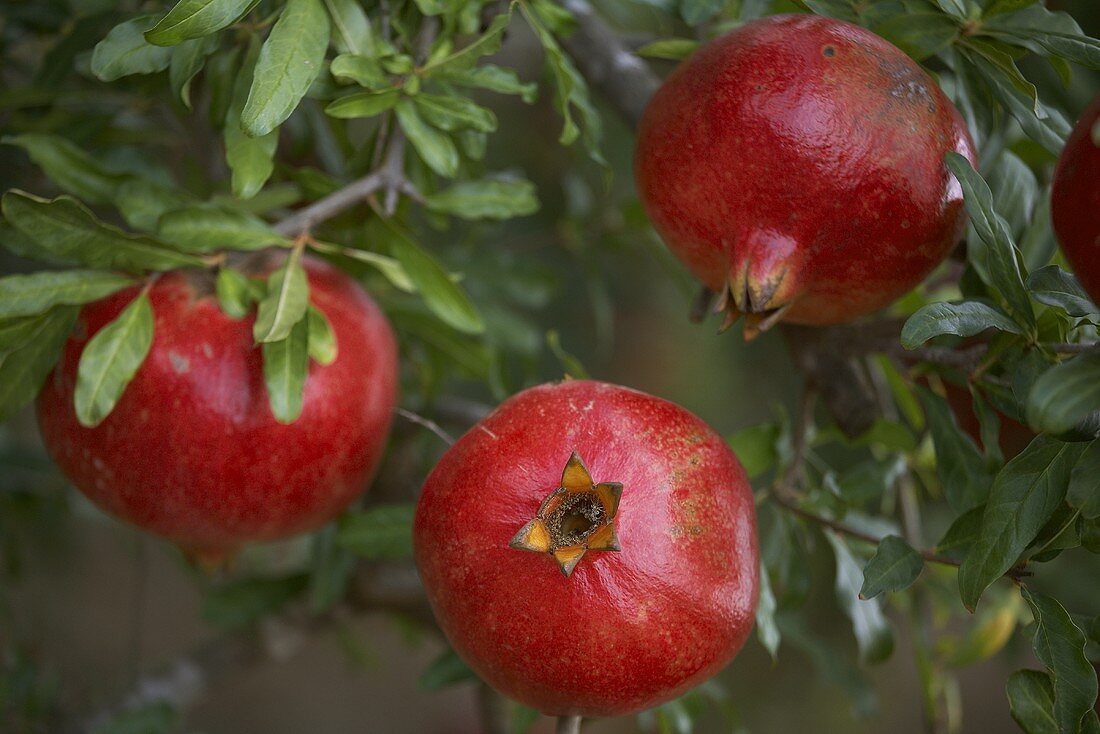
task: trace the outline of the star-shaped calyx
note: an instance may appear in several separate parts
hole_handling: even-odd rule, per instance
[[[560,485],[546,497],[535,516],[519,530],[510,543],[510,548],[553,555],[565,577],[569,577],[577,564],[587,551],[619,551],[620,547],[614,526],[614,521],[622,491],[622,484],[614,482],[602,482],[596,485],[578,453],[574,450],[564,469]]]

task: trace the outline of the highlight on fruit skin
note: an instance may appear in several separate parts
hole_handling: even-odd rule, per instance
[[[759,569],[754,502],[746,473],[724,440],[695,416],[673,403],[627,388],[602,382],[572,380],[529,388],[506,401],[447,450],[424,484],[413,525],[415,560],[435,616],[455,651],[488,683],[506,695],[549,715],[615,716],[637,712],[674,698],[719,672],[738,652],[753,627]]]
[[[1097,95],[1083,113],[1070,134],[1058,162],[1052,183],[1051,206],[1052,224],[1066,258],[1070,262],[1079,281],[1094,303],[1100,303],[1100,194],[1100,95]]]
[[[961,188],[943,163],[946,152],[956,151],[976,163],[974,147],[961,116],[931,77],[902,51],[872,32],[845,22],[812,15],[777,15],[753,21],[703,46],[673,72],[650,101],[640,125],[635,157],[637,191],[653,224],[671,250],[718,299],[715,310],[724,314],[723,331],[743,316],[747,340],[783,321],[814,326],[846,322],[885,307],[921,282],[960,241],[965,223]]]
[[[253,343],[254,312],[238,320],[221,311],[208,272],[178,271],[162,274],[148,291],[156,325],[149,353],[109,415],[94,428],[79,423],[73,403],[79,360],[86,343],[135,298],[136,287],[84,306],[59,362],[37,397],[37,414],[43,442],[56,463],[78,489],[104,511],[180,546],[195,564],[209,569],[226,563],[244,544],[279,539],[320,528],[365,491],[382,459],[398,394],[397,341],[383,312],[352,278],[320,260],[304,259],[312,305],[326,316],[336,340],[336,357],[328,364],[310,363],[300,416],[290,424],[279,423],[273,416],[264,382],[261,348]]]

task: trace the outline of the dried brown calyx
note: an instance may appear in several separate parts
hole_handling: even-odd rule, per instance
[[[569,577],[579,561],[587,551],[619,551],[620,547],[614,526],[614,521],[622,491],[622,484],[611,482],[595,484],[579,455],[574,451],[564,469],[560,486],[548,495],[533,518],[519,530],[510,543],[510,548],[553,555],[565,577]]]

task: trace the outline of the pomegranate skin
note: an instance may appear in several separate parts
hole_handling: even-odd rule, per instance
[[[671,74],[649,103],[640,126],[635,157],[635,177],[641,200],[662,239],[704,285],[720,294],[729,291],[730,314],[760,314],[795,323],[817,325],[845,322],[888,305],[926,277],[961,238],[965,221],[961,188],[943,163],[946,152],[956,151],[976,163],[974,147],[960,114],[931,78],[903,52],[869,31],[845,22],[809,15],[778,15],[751,22],[702,47]]]
[[[150,532],[171,540],[200,559],[215,562],[247,542],[277,539],[319,527],[339,513],[366,488],[382,457],[397,396],[397,348],[392,330],[378,307],[352,279],[325,263],[306,260],[312,303],[328,317],[337,341],[337,358],[325,367],[311,360],[300,418],[288,425],[278,424],[271,412],[263,378],[261,349],[252,342],[255,313],[236,321],[223,313],[202,274],[175,272],[160,277],[149,292],[155,319],[154,341],[147,357],[107,418],[94,429],[79,425],[72,403],[79,357],[87,341],[132,301],[138,290],[129,289],[85,307],[59,363],[37,399],[40,431],[51,456],[75,485],[97,506]]]
[[[753,626],[759,563],[752,490],[740,463],[719,435],[680,406],[627,388],[593,381],[569,381],[535,387],[517,394],[463,436],[442,458],[424,484],[414,523],[415,559],[436,618],[454,648],[483,679],[508,696],[550,715],[617,716],[643,710],[673,698],[714,675],[737,654]],[[564,467],[575,450],[596,482],[620,482],[623,489],[614,522],[621,551],[587,551],[567,578],[550,554],[519,551],[508,544],[561,481]]]
[[[1100,302],[1100,217],[1097,213],[1100,209],[1100,140],[1093,136],[1092,130],[1100,118],[1100,94],[1085,111],[1070,134],[1058,162],[1053,181],[1051,207],[1052,223],[1066,258],[1073,267],[1077,277],[1094,302]]]

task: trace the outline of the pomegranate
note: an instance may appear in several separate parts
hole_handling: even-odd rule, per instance
[[[701,282],[722,296],[718,306],[727,310],[726,328],[744,313],[746,339],[782,320],[810,326],[845,322],[885,306],[918,284],[960,240],[965,220],[960,187],[943,163],[946,152],[955,151],[975,162],[973,143],[957,110],[923,69],[889,42],[856,25],[812,15],[778,15],[751,22],[703,46],[668,78],[648,105],[640,125],[635,158],[635,174],[640,197],[658,233]]]
[[[1100,209],[1100,94],[1085,111],[1072,131],[1058,162],[1053,181],[1051,204],[1052,223],[1066,257],[1073,267],[1078,278],[1094,303],[1100,303],[1100,217],[1097,213]]]
[[[719,435],[682,407],[631,389],[591,380],[538,386],[517,394],[463,436],[442,458],[425,483],[413,524],[415,559],[436,618],[454,648],[483,679],[508,696],[550,715],[612,716],[643,710],[675,697],[715,674],[737,654],[753,625],[759,567],[753,497],[744,469]]]
[[[149,354],[107,418],[93,429],[80,425],[72,405],[79,357],[86,342],[132,301],[138,290],[130,289],[84,307],[59,363],[37,399],[40,430],[50,454],[73,483],[99,507],[150,532],[172,540],[200,560],[217,562],[245,543],[280,538],[319,527],[340,512],[365,489],[381,458],[396,400],[397,382],[396,341],[383,313],[352,279],[325,263],[306,260],[312,304],[328,318],[337,343],[337,358],[325,367],[311,361],[299,419],[289,424],[278,423],[272,414],[263,377],[261,349],[252,342],[254,314],[236,321],[221,311],[205,272],[172,272],[158,279],[148,292],[155,316],[155,335]]]

